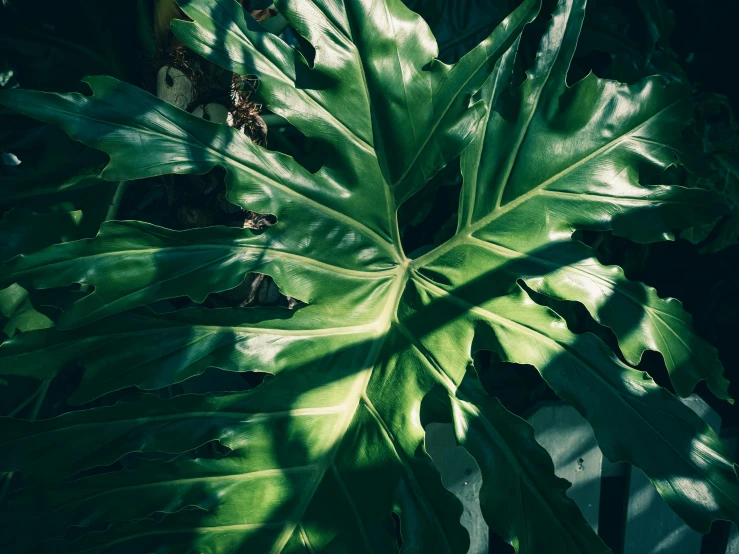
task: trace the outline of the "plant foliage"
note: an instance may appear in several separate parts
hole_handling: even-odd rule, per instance
[[[647,349],[662,353],[675,391],[686,397],[702,379],[716,396],[730,400],[715,350],[696,335],[681,304],[597,261],[589,247],[572,238],[576,230],[607,231],[640,243],[669,239],[679,229],[709,223],[724,210],[715,192],[639,182],[679,162],[679,136],[691,117],[690,90],[653,77],[629,86],[590,75],[569,87],[565,81],[585,14],[585,0],[560,0],[524,82],[514,87],[512,73],[521,31],[538,14],[538,0],[525,0],[491,35],[452,66],[436,60],[437,45],[425,22],[397,0],[282,0],[277,9],[306,41],[296,50],[262,28],[233,0],[179,0],[190,21],[172,21],[175,35],[196,53],[242,75],[257,74],[265,105],[330,152],[320,170],[311,173],[291,158],[256,145],[236,129],[204,121],[112,77],[87,77],[92,96],[14,90],[0,91],[2,105],[61,128],[74,139],[110,155],[101,177],[122,182],[171,173],[200,175],[219,165],[225,169],[228,200],[247,209],[276,216],[277,223],[262,231],[222,227],[175,231],[137,221],[106,221],[95,238],[57,244],[12,258],[1,266],[0,288],[19,283],[35,290],[84,285],[52,328],[20,333],[0,345],[1,374],[49,380],[75,360],[85,365],[84,377],[69,402],[79,405],[130,386],[153,391],[217,367],[233,372],[262,371],[274,376],[250,392],[161,397],[142,391],[110,406],[78,410],[47,420],[0,419],[0,470],[23,472],[25,485],[12,496],[5,535],[16,551],[106,552],[397,552],[392,513],[399,517],[403,551],[464,553],[469,539],[459,523],[461,504],[444,488],[424,447],[424,425],[452,421],[458,440],[475,457],[483,476],[481,508],[490,527],[522,553],[595,553],[608,551],[566,494],[568,483],[556,477],[548,454],[534,441],[532,429],[483,390],[471,361],[476,350],[492,350],[504,361],[535,366],[550,387],[588,420],[606,457],[640,467],[673,509],[693,528],[704,533],[717,518],[739,522],[739,485],[734,467],[716,434],[676,397],[633,368]],[[463,185],[454,237],[423,254],[404,254],[396,211],[444,166],[461,155]],[[233,289],[252,271],[271,275],[283,293],[307,304],[300,308],[155,309],[159,301],[185,296],[200,304],[211,293]],[[558,314],[534,301],[531,292],[582,303],[596,321],[614,330],[623,361],[593,334],[573,334]],[[228,449],[228,455],[176,456],[216,441]],[[102,471],[131,453],[164,453],[114,471]]]

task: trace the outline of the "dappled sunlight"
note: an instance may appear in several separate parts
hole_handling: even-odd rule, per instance
[[[630,503],[635,507],[629,511],[629,516],[633,518],[640,517],[648,513],[652,503],[656,499],[653,493],[653,488],[650,484],[646,484],[634,493],[631,493],[630,498]]]
[[[635,366],[648,349],[662,353],[676,391],[686,397],[702,379],[719,398],[729,398],[721,364],[709,344],[696,335],[681,304],[597,261],[594,250],[572,237],[576,230],[611,230],[634,241],[660,240],[671,230],[707,221],[718,212],[713,196],[698,189],[639,185],[639,167],[663,170],[675,161],[668,144],[684,126],[689,94],[679,86],[662,87],[655,78],[631,86],[589,77],[568,88],[565,79],[584,17],[583,0],[560,0],[534,64],[520,88],[509,87],[521,31],[538,11],[538,2],[527,0],[487,39],[451,67],[433,60],[439,51],[426,23],[400,3],[344,1],[343,9],[323,0],[279,4],[285,18],[316,50],[310,61],[256,23],[235,0],[182,0],[179,5],[191,21],[173,20],[175,36],[206,58],[238,73],[260,75],[262,99],[301,133],[330,147],[323,166],[312,172],[290,156],[258,146],[236,129],[204,121],[113,77],[87,77],[93,95],[1,91],[0,101],[15,110],[60,126],[74,138],[111,156],[101,176],[122,182],[168,174],[201,175],[220,167],[228,202],[271,218],[254,229],[212,225],[177,230],[139,221],[106,221],[96,236],[64,243],[67,233],[4,263],[0,285],[24,284],[50,292],[81,283],[51,329],[20,333],[0,345],[4,374],[52,380],[79,362],[85,373],[68,402],[77,406],[107,398],[111,404],[74,410],[50,419],[1,418],[0,470],[23,473],[23,485],[12,494],[10,535],[17,550],[49,547],[60,552],[277,552],[380,552],[465,553],[471,540],[463,524],[471,512],[484,517],[493,532],[525,552],[607,552],[574,500],[596,485],[595,478],[571,484],[555,474],[555,466],[590,472],[603,459],[629,462],[642,469],[668,503],[692,528],[705,531],[714,519],[739,519],[739,484],[724,445],[697,415]],[[475,356],[486,349],[502,363],[535,367],[548,387],[574,408],[578,431],[562,450],[549,432],[516,416],[485,389]],[[459,155],[463,181],[456,234],[409,260],[403,250],[397,212],[435,174]],[[269,277],[278,294],[301,303],[265,306],[245,293],[253,273]],[[475,492],[461,494],[463,477],[451,474],[452,457],[466,453]],[[593,322],[577,327],[559,312],[576,305]],[[607,343],[588,330],[596,325],[611,329],[615,338]],[[445,455],[428,438],[442,428]],[[244,386],[234,373],[253,374]],[[667,536],[656,552],[680,535]]]

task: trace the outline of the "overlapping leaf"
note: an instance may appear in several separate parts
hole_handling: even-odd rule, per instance
[[[627,361],[636,362],[647,348],[664,354],[677,392],[688,395],[701,378],[721,397],[729,398],[714,351],[690,331],[690,318],[678,304],[596,262],[588,248],[570,238],[575,229],[609,230],[640,242],[664,239],[673,230],[709,220],[721,210],[713,194],[700,190],[638,184],[641,171],[664,169],[677,160],[671,144],[685,124],[690,104],[687,90],[648,79],[631,87],[590,77],[567,89],[565,78],[582,23],[584,0],[561,0],[525,83],[511,91],[510,74],[520,30],[537,13],[537,1],[525,1],[489,38],[452,67],[434,60],[437,45],[422,20],[396,0],[289,0],[278,3],[280,11],[316,51],[299,53],[259,27],[234,0],[183,0],[181,6],[192,21],[172,24],[177,35],[200,54],[237,72],[260,74],[265,103],[310,138],[325,141],[332,150],[324,168],[311,174],[289,157],[257,147],[237,131],[193,117],[113,78],[88,77],[92,97],[13,91],[0,95],[3,104],[63,128],[74,138],[111,155],[103,176],[111,180],[136,179],[166,173],[203,173],[218,164],[226,169],[229,200],[245,208],[277,215],[278,223],[262,233],[220,227],[178,232],[138,222],[107,222],[96,238],[64,244],[14,258],[3,267],[2,280],[46,288],[81,282],[95,289],[65,312],[59,329],[20,334],[0,346],[3,373],[49,378],[75,359],[88,369],[72,401],[83,402],[134,384],[147,390],[175,383],[215,366],[231,371],[267,371],[275,377],[252,392],[215,397],[187,395],[164,401],[152,395],[44,421],[2,420],[0,470],[24,470],[30,485],[13,499],[15,546],[20,552],[49,539],[55,551],[86,552],[389,552],[398,550],[391,515],[398,514],[404,552],[465,552],[469,541],[459,523],[460,505],[444,490],[423,445],[425,422],[449,418],[484,474],[482,509],[489,524],[523,553],[608,551],[579,513],[528,426],[464,378],[476,348],[495,350],[504,360],[536,366],[550,386],[588,419],[606,456],[640,466],[672,507],[693,527],[704,532],[715,518],[739,520],[739,483],[723,446],[710,428],[645,374],[627,367],[594,335],[575,336],[555,313],[533,302],[518,281],[547,295],[582,302],[599,321],[614,328]],[[461,151],[464,182],[457,233],[449,242],[415,260],[405,258],[397,232],[396,208]],[[284,292],[309,304],[298,311],[195,308],[162,315],[144,306],[184,294],[196,300],[236,286],[250,270],[271,274]],[[232,450],[226,458],[146,460],[133,469],[63,479],[135,452],[184,452],[215,440]],[[105,528],[70,542],[59,539],[70,526]]]
[[[405,4],[424,18],[432,30],[439,44],[439,58],[445,61],[454,61],[463,56],[470,48],[474,46],[499,24],[511,9],[515,8],[515,3],[507,1],[481,0],[460,1],[456,0],[434,0],[430,1],[412,0],[406,0]]]

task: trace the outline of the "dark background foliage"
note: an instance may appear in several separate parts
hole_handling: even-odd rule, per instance
[[[656,287],[662,296],[672,296],[680,298],[694,318],[694,322],[699,332],[716,346],[729,378],[732,382],[731,391],[733,397],[739,397],[739,352],[734,344],[739,333],[739,245],[733,245],[718,253],[699,254],[700,248],[682,240],[644,247],[643,265],[630,265],[630,276]],[[739,88],[735,70],[737,65],[736,56],[737,21],[739,21],[739,3],[726,0],[667,0],[667,5],[675,12],[675,26],[669,45],[698,93],[716,93],[726,96],[735,113],[739,113]],[[737,421],[737,410],[719,404],[713,406],[720,410],[725,421],[730,418],[735,428]],[[660,384],[664,386],[668,383],[663,378]],[[654,365],[661,361],[655,356]]]
[[[708,0],[697,2],[690,0],[668,0],[668,4],[676,13],[676,23],[671,45],[679,57],[684,68],[692,82],[704,90],[726,95],[735,111],[739,110],[739,90],[736,74],[732,68],[736,66],[736,55],[737,21],[739,21],[739,3],[728,0]]]

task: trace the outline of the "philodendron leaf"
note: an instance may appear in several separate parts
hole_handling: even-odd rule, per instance
[[[242,74],[259,73],[264,103],[306,135],[331,146],[325,166],[313,174],[287,156],[262,149],[231,128],[198,119],[124,83],[105,77],[87,78],[93,96],[10,91],[0,93],[0,103],[57,126],[112,157],[102,176],[112,180],[131,180],[167,173],[201,173],[224,166],[229,200],[248,209],[277,216],[277,223],[262,232],[219,227],[177,232],[141,222],[107,222],[96,238],[66,243],[13,259],[2,266],[1,279],[46,289],[80,282],[95,289],[64,312],[57,328],[18,335],[0,345],[2,372],[48,379],[76,360],[87,370],[70,402],[82,403],[131,385],[153,390],[192,377],[213,366],[230,371],[263,371],[274,377],[249,393],[162,398],[152,395],[38,422],[0,419],[0,471],[23,471],[31,487],[19,490],[11,504],[14,549],[26,553],[40,543],[56,552],[397,552],[392,513],[399,517],[403,552],[464,553],[468,544],[459,503],[444,488],[424,448],[424,424],[452,419],[459,440],[474,457],[483,473],[482,511],[492,528],[524,554],[608,552],[565,493],[568,484],[554,476],[552,464],[527,425],[485,394],[469,368],[475,349],[495,350],[503,361],[534,365],[553,389],[587,418],[606,457],[637,465],[692,528],[705,532],[715,518],[739,521],[739,482],[722,443],[697,416],[645,374],[626,366],[595,335],[574,335],[558,315],[531,300],[522,284],[549,296],[583,303],[600,322],[613,328],[626,359],[635,364],[646,349],[663,353],[678,394],[687,395],[702,378],[723,399],[729,396],[714,350],[694,334],[680,304],[626,278],[619,268],[601,266],[587,247],[571,238],[575,229],[608,230],[640,242],[664,240],[675,230],[709,221],[723,210],[714,193],[663,185],[641,186],[639,176],[677,163],[672,144],[690,116],[690,91],[652,79],[630,86],[589,77],[569,88],[564,81],[584,17],[584,0],[560,0],[525,83],[512,90],[511,71],[521,28],[535,16],[539,2],[526,0],[501,26],[453,67],[434,61],[437,47],[424,22],[396,0],[285,0],[277,9],[316,49],[310,61],[256,24],[234,0],[182,0],[181,7],[192,21],[172,22],[179,39],[204,56]],[[407,259],[398,238],[396,209],[460,152],[464,182],[455,237],[417,259]],[[146,305],[184,295],[201,302],[208,294],[237,287],[247,272],[271,274],[283,293],[308,304],[300,309],[189,309],[159,314]],[[78,473],[114,463],[127,453],[184,453],[214,440],[231,450],[227,457],[159,459],[115,472]],[[60,538],[69,527],[95,528],[72,542]]]

